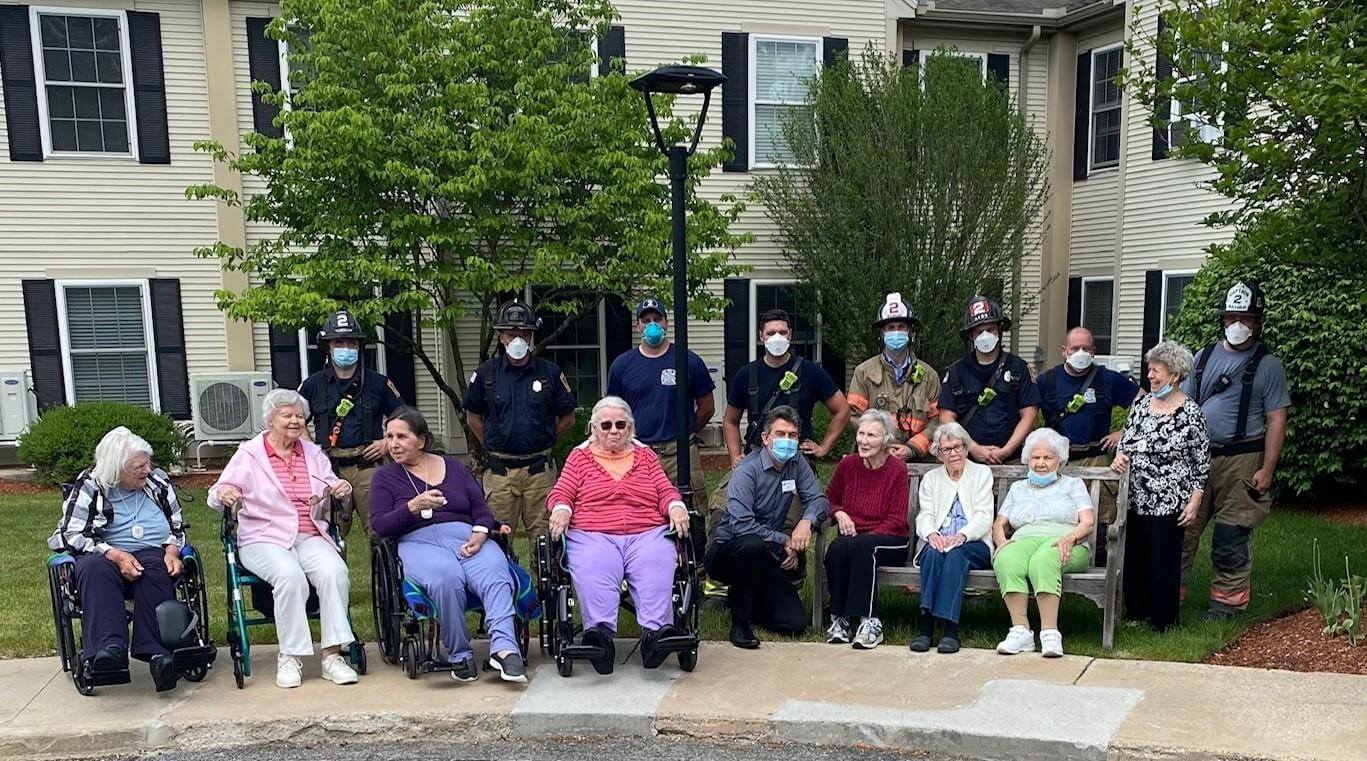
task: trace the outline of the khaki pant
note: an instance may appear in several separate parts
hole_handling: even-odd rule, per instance
[[[344,511],[340,534],[344,537],[349,535],[352,524],[358,515],[366,537],[374,536],[369,523],[369,502],[372,478],[378,467],[374,466],[363,468],[356,466],[340,466],[338,470],[338,476],[352,485],[352,510]]]
[[[1250,542],[1253,529],[1262,524],[1270,514],[1272,503],[1271,492],[1258,494],[1253,488],[1251,478],[1262,467],[1263,455],[1260,451],[1242,454],[1212,457],[1208,481],[1195,522],[1187,527],[1182,550],[1182,570],[1184,591],[1205,526],[1213,520],[1211,551],[1212,574],[1210,594],[1210,607],[1216,610],[1239,611],[1246,609],[1250,599],[1252,564]]]
[[[705,513],[709,505],[702,465],[700,445],[693,441],[689,448],[690,472],[693,495],[692,505],[701,513]],[[677,441],[649,445],[659,457],[664,471],[671,483],[678,487]]]
[[[1114,522],[1116,517],[1116,511],[1117,483],[1102,482],[1100,492],[1098,510],[1098,523],[1108,525]],[[1079,467],[1102,467],[1109,468],[1113,461],[1113,455],[1108,453],[1069,461],[1069,465]]]
[[[487,469],[483,475],[483,489],[487,503],[497,520],[508,525],[516,533],[520,523],[529,539],[535,539],[547,531],[549,519],[547,497],[555,482],[557,473],[554,463],[548,461],[540,472],[532,473],[528,467],[506,469],[506,473],[497,473]]]

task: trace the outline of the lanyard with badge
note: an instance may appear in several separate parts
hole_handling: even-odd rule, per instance
[[[129,532],[134,540],[140,540],[144,538],[146,534],[146,529],[139,523],[134,523]],[[114,505],[115,509],[128,504],[128,498],[121,499],[115,496],[112,491],[106,498]],[[134,490],[129,494],[136,494],[139,490]]]

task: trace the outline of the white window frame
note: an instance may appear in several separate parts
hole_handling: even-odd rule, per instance
[[[1121,115],[1120,132],[1120,143],[1116,161],[1100,165],[1096,163],[1094,152],[1097,131],[1096,127],[1095,92],[1097,70],[1097,56],[1120,50],[1122,71],[1124,64],[1124,46],[1122,42],[1095,49],[1091,53],[1091,70],[1088,86],[1088,171],[1092,172],[1119,168],[1120,156],[1125,152],[1126,134],[1126,126],[1124,122],[1124,94],[1122,89],[1120,102],[1117,106],[1106,108],[1107,111],[1115,110]]]
[[[750,339],[747,341],[750,361],[756,360],[758,355],[757,349],[758,344],[753,337],[757,337],[760,329],[759,320],[760,312],[752,306],[757,302],[758,289],[762,286],[794,286],[799,282],[792,279],[751,279],[749,285],[748,302],[751,306],[748,323]],[[823,356],[823,345],[820,315],[816,315],[814,321],[816,335],[815,346],[815,357],[806,359],[820,364]],[[795,330],[795,326],[789,325],[791,329]]]
[[[1188,134],[1194,134],[1197,141],[1208,144],[1218,143],[1223,138],[1223,124],[1218,122],[1214,124],[1199,122],[1185,114],[1181,100],[1174,96],[1170,99],[1169,122],[1167,129],[1168,146],[1173,149],[1179,145],[1173,139],[1173,128],[1181,121],[1185,121]],[[1227,71],[1227,59],[1228,47],[1227,43],[1222,43],[1221,50],[1220,73]],[[1178,76],[1174,80],[1174,85],[1181,85],[1193,82],[1197,79],[1195,75]]]
[[[1111,351],[1105,353],[1110,354],[1114,353],[1116,337],[1115,332],[1115,308],[1117,295],[1115,288],[1115,278],[1111,276],[1098,276],[1094,277],[1082,277],[1080,283],[1080,293],[1079,324],[1083,327],[1087,327],[1085,323],[1087,300],[1087,284],[1097,282],[1109,282],[1112,286],[1111,308],[1110,313],[1111,317],[1108,329],[1108,334],[1111,345]]]
[[[986,82],[987,70],[987,60],[988,54],[984,52],[967,52],[954,49],[937,49],[933,50],[918,50],[918,77],[920,85],[924,88],[928,59],[932,56],[937,54],[965,58],[979,58],[981,76]]]
[[[1160,297],[1160,312],[1159,341],[1163,340],[1166,335],[1167,325],[1167,317],[1166,310],[1168,299],[1167,300],[1170,279],[1174,277],[1194,277],[1197,273],[1197,269],[1176,269],[1168,270],[1164,269],[1162,273],[1162,287]]]
[[[761,41],[771,41],[809,43],[814,44],[814,60],[819,74],[823,62],[823,39],[819,37],[792,35],[764,34],[750,34],[748,42],[748,91],[749,167],[756,169],[774,168],[778,165],[772,162],[759,160],[756,153],[756,131],[755,115],[757,100],[757,44]],[[795,106],[810,106],[805,100],[799,103],[773,101],[766,98],[764,105]]]
[[[606,319],[605,298],[599,298],[596,305],[597,323],[597,345],[581,344],[545,344],[543,348],[552,349],[568,349],[572,350],[589,349],[596,349],[598,353],[599,375],[599,390],[606,388],[609,367],[606,356]],[[535,303],[532,299],[532,285],[528,285],[524,288],[523,297],[523,302],[535,310]],[[535,346],[542,347],[541,343],[537,341]],[[576,400],[582,407],[582,400]]]
[[[155,346],[150,299],[150,282],[146,279],[58,279],[54,281],[59,326],[60,349],[62,354],[65,392],[70,404],[79,402],[75,395],[74,376],[68,320],[66,288],[137,287],[140,295],[144,332],[144,351],[147,363],[151,409],[156,412],[161,412],[160,405]]]
[[[54,6],[29,6],[29,17],[35,73],[39,122],[44,158],[138,159],[137,128],[131,65],[131,52],[126,11],[91,8],[77,8]],[[40,15],[113,18],[118,22],[125,108],[129,148],[128,152],[54,151],[52,145],[45,64],[43,60]],[[74,86],[113,87],[97,83],[81,83]]]

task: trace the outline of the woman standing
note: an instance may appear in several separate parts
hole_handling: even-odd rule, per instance
[[[1119,473],[1129,472],[1129,507],[1123,578],[1125,613],[1130,620],[1145,621],[1156,631],[1165,631],[1177,622],[1180,604],[1181,554],[1185,527],[1194,521],[1202,499],[1210,465],[1208,429],[1199,405],[1178,388],[1192,366],[1193,357],[1187,349],[1169,340],[1155,345],[1146,355],[1151,392],[1131,408],[1112,468]]]

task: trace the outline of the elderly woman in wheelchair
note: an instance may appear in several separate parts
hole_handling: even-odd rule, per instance
[[[392,463],[381,468],[371,482],[371,527],[384,542],[395,541],[403,575],[419,586],[439,613],[442,643],[449,656],[452,678],[463,683],[476,680],[478,672],[463,615],[478,598],[491,639],[487,668],[498,672],[502,680],[524,684],[527,680],[514,602],[516,586],[508,561],[498,541],[490,541],[499,528],[479,486],[470,471],[458,460],[432,453],[433,438],[423,415],[407,406],[394,412],[385,423],[385,438]],[[417,674],[419,658],[416,641],[410,641],[403,654],[410,677]],[[395,606],[387,605],[385,610],[377,609],[377,627],[389,627]],[[385,579],[382,594],[391,595],[395,579]],[[382,645],[388,633],[381,631]]]
[[[67,495],[61,520],[47,543],[57,553],[49,561],[54,617],[64,669],[72,672],[78,691],[91,695],[94,686],[127,683],[130,647],[126,601],[132,599],[131,657],[148,662],[156,691],[172,690],[180,676],[199,682],[215,658],[215,651],[206,631],[203,581],[196,554],[186,545],[180,505],[167,474],[151,464],[152,447],[122,425],[106,433],[96,448],[93,466],[81,473]],[[71,619],[79,616],[81,623],[80,659]]]
[[[581,613],[583,634],[578,646],[569,642],[568,606],[564,600],[542,600],[555,615],[558,632],[554,648],[561,675],[569,676],[571,658],[587,658],[600,675],[613,672],[618,609],[624,580],[642,633],[640,644],[643,667],[656,668],[674,651],[687,671],[695,664],[697,639],[688,619],[696,617],[696,563],[685,561],[688,576],[681,596],[676,587],[681,552],[689,552],[690,517],[680,495],[668,479],[653,449],[634,440],[634,419],[629,405],[619,397],[607,396],[593,407],[589,428],[590,439],[572,451],[554,489],[548,494],[551,542],[543,540],[538,550],[539,574],[544,580],[556,575],[561,566],[555,546],[563,537],[563,551]]]

